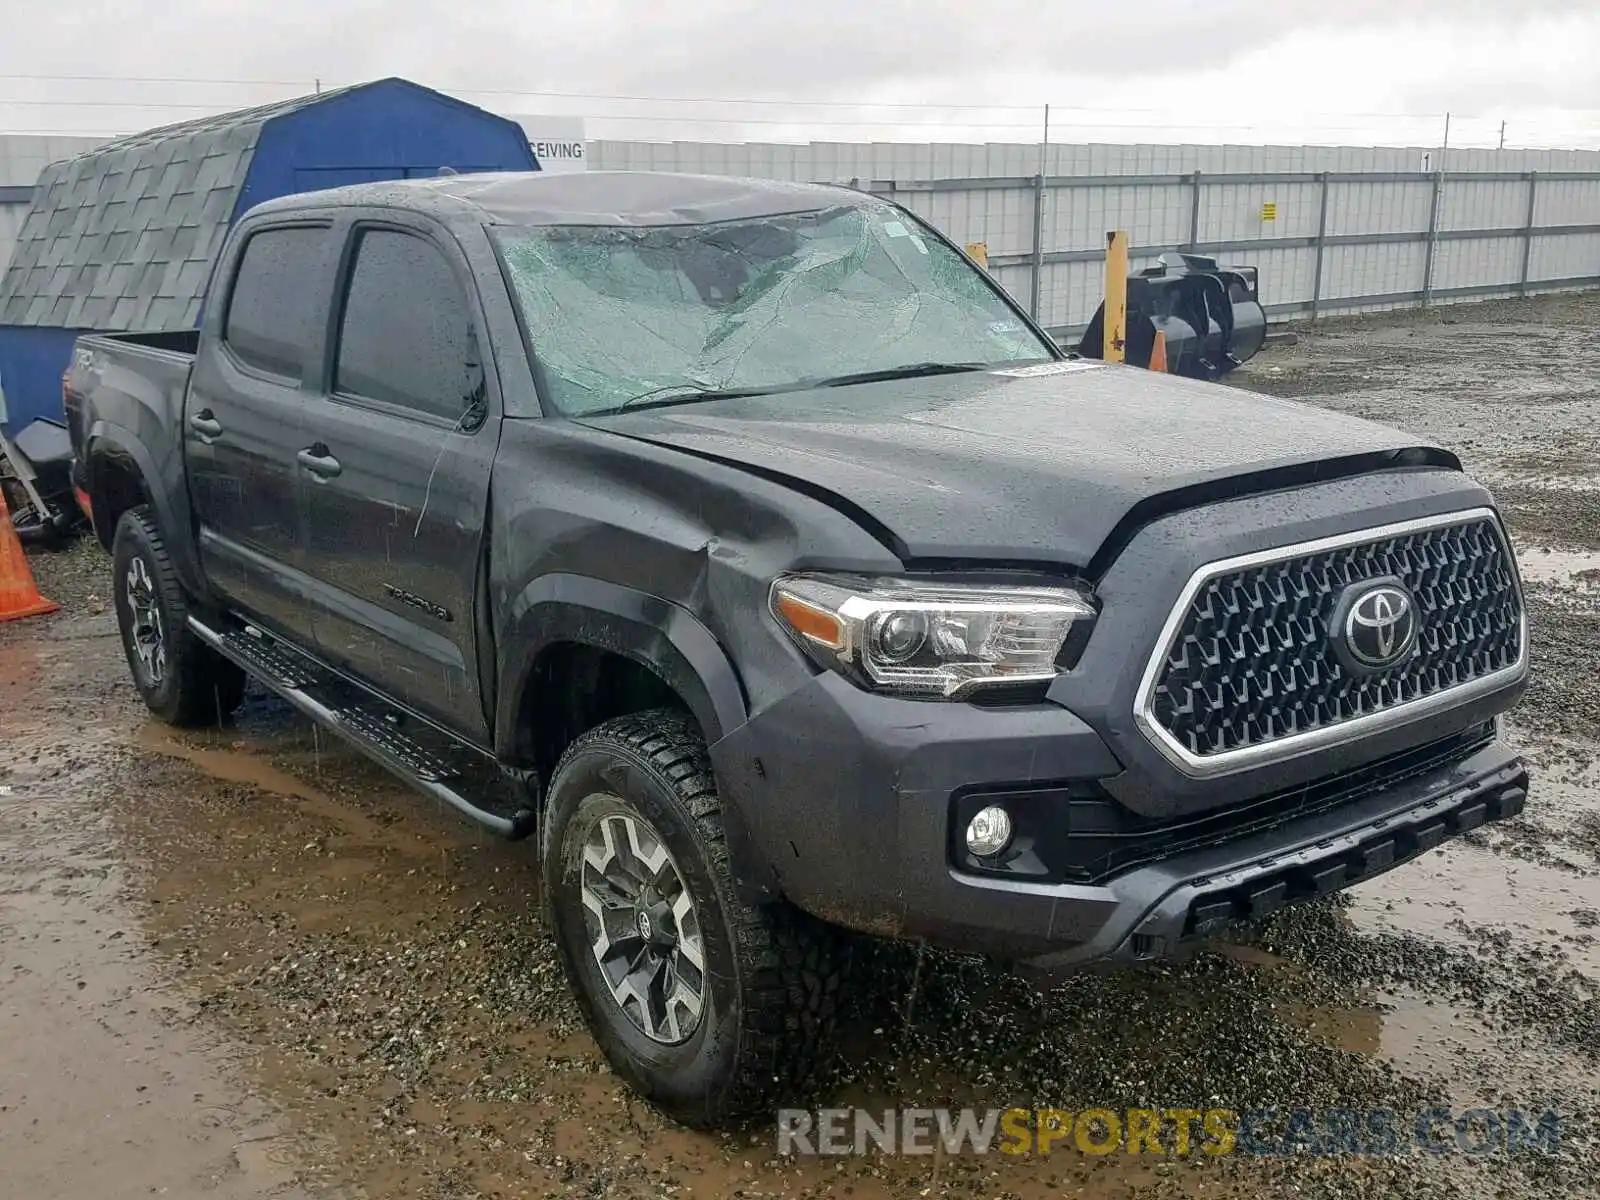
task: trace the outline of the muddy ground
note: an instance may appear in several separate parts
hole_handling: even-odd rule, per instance
[[[108,562],[93,544],[32,557],[41,585],[63,612],[0,629],[0,1194],[22,1197],[214,1197],[809,1196],[1581,1196],[1600,1190],[1600,723],[1596,703],[1600,632],[1600,295],[1580,295],[1325,324],[1254,361],[1235,382],[1401,425],[1453,446],[1505,502],[1528,578],[1537,676],[1511,731],[1538,771],[1527,816],[1458,841],[1326,905],[1300,910],[1179,966],[1090,974],[1043,995],[978,963],[896,947],[864,948],[840,1060],[809,1101],[829,1105],[1196,1107],[1558,1108],[1564,1122],[1558,1154],[1275,1159],[1090,1156],[1059,1147],[1048,1157],[776,1159],[772,1130],[707,1137],[670,1126],[617,1083],[579,1022],[538,915],[530,852],[474,833],[260,695],[225,729],[183,735],[149,721],[130,687],[107,603]]]

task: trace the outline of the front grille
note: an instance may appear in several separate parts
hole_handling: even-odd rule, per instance
[[[1201,761],[1316,732],[1432,697],[1515,666],[1524,654],[1521,601],[1509,552],[1493,517],[1485,514],[1269,561],[1222,568],[1194,590],[1143,703],[1146,716],[1191,758]],[[1351,583],[1384,576],[1398,577],[1413,593],[1420,617],[1416,651],[1400,665],[1375,675],[1359,676],[1347,670],[1333,654],[1330,617],[1342,591]]]

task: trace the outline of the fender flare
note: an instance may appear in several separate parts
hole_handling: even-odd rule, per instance
[[[542,651],[557,643],[577,643],[620,654],[651,670],[681,696],[701,726],[709,746],[747,720],[746,699],[735,668],[713,635],[690,611],[674,603],[636,590],[583,576],[555,572],[534,580],[513,599],[502,634],[495,726],[495,746],[504,754],[515,744],[522,689]]]
[[[709,748],[746,723],[749,711],[739,675],[714,635],[691,611],[677,604],[624,586],[573,574],[555,573],[533,580],[512,600],[502,635],[493,742],[502,761],[509,761],[516,742],[523,690],[541,653],[557,643],[575,643],[617,653],[651,670],[682,698],[701,727]],[[752,905],[775,899],[781,895],[774,867],[753,843],[747,822],[733,796],[721,796],[723,827],[741,896]]]
[[[158,528],[164,533],[167,550],[179,577],[191,595],[204,595],[204,583],[194,551],[186,497],[174,497],[163,484],[163,476],[149,448],[131,431],[120,425],[98,418],[90,427],[85,437],[87,479],[90,493],[94,494],[97,464],[104,456],[128,459],[139,477],[142,493],[154,510]],[[108,540],[114,535],[114,526],[104,533]]]

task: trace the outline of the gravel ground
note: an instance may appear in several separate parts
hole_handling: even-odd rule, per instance
[[[611,1076],[581,1024],[537,913],[531,855],[466,828],[261,696],[225,729],[182,735],[148,721],[133,696],[107,607],[108,562],[92,542],[32,557],[41,588],[66,606],[57,616],[0,627],[0,809],[0,1045],[41,1047],[0,1089],[0,1157],[34,1195],[415,1196],[1095,1196],[1558,1197],[1600,1192],[1600,767],[1594,698],[1600,648],[1600,504],[1596,504],[1600,296],[1581,295],[1326,324],[1252,362],[1235,382],[1398,424],[1453,446],[1505,503],[1527,576],[1537,674],[1510,730],[1538,768],[1526,817],[1471,835],[1327,904],[1298,910],[1176,966],[1086,974],[1043,994],[974,960],[864,943],[838,1063],[806,1101],[834,1106],[1259,1107],[1558,1107],[1565,1121],[1559,1155],[1139,1159],[1115,1156],[774,1159],[771,1130],[706,1137],[668,1125]],[[87,1153],[77,1128],[115,1131]]]

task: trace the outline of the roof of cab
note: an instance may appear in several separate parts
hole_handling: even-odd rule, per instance
[[[442,217],[463,215],[486,223],[525,226],[557,225],[634,226],[692,225],[876,203],[867,194],[839,186],[731,177],[638,171],[597,171],[566,173],[509,172],[451,175],[423,179],[358,185],[272,200],[255,208],[254,213],[301,211],[311,208],[362,206],[396,207],[429,212]]]

